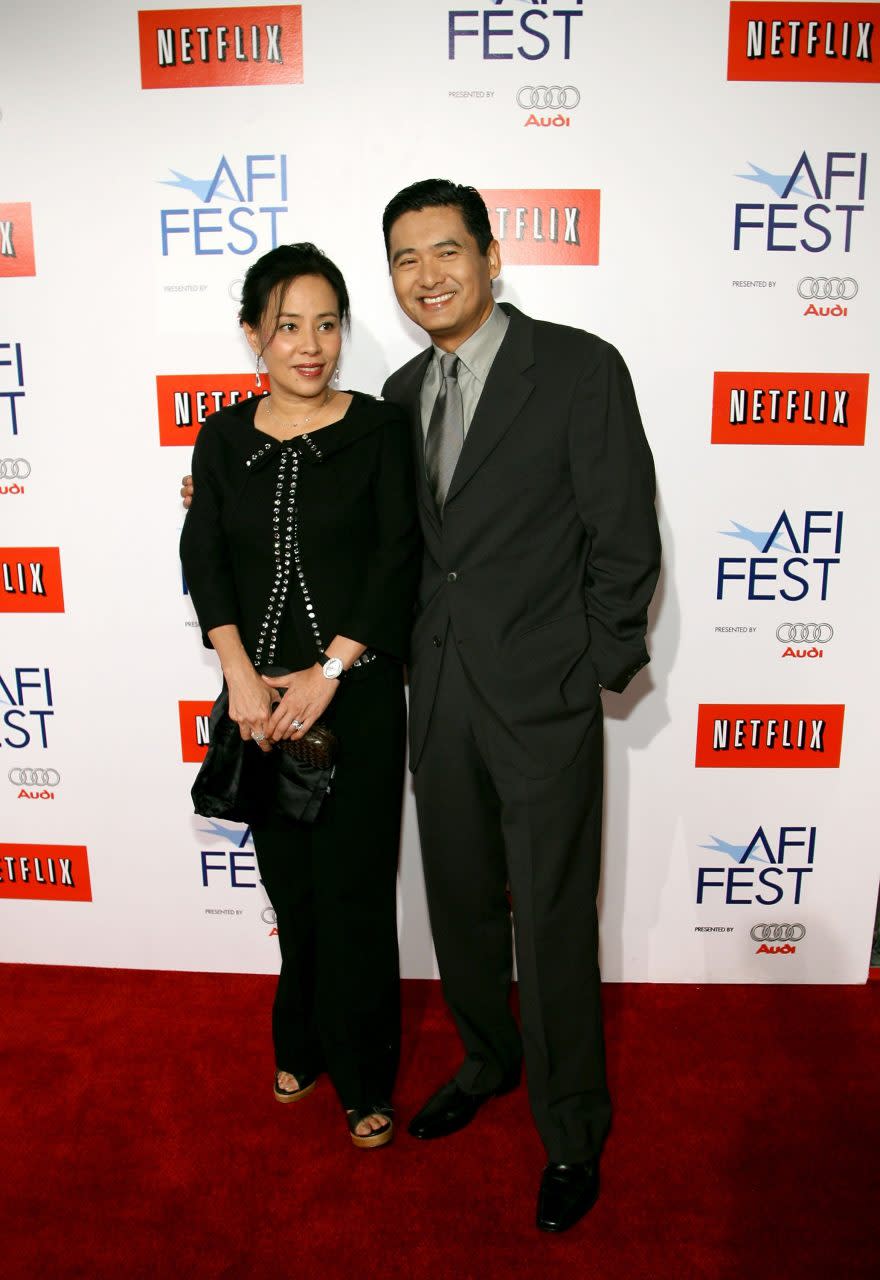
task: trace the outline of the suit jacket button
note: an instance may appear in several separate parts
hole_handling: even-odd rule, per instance
[[[453,572],[448,573],[447,577],[447,581],[451,583],[457,581],[457,573],[453,571]]]
[[[433,646],[437,648],[442,647],[442,642],[440,636],[434,635],[432,639]]]

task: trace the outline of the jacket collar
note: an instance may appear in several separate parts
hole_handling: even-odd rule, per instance
[[[534,383],[527,372],[534,364],[534,321],[509,303],[498,303],[509,319],[507,331],[492,364],[452,478],[446,501],[447,506],[464,487],[498,444],[534,390]],[[400,373],[400,383],[394,390],[394,398],[406,411],[413,426],[418,498],[426,519],[439,534],[441,525],[425,472],[424,443],[420,400],[422,383],[434,352],[432,346],[412,360]]]
[[[534,322],[510,304],[499,303],[509,318],[508,328],[488,375],[451,481],[446,500],[447,507],[470,480],[500,442],[534,390],[534,382],[527,372],[534,364]]]

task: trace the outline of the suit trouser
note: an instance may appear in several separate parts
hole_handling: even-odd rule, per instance
[[[275,911],[282,962],[273,1010],[272,1027],[277,1069],[309,1075],[326,1068],[345,1108],[365,1108],[391,1097],[398,1062],[400,1033],[399,972],[396,921],[396,888],[405,748],[405,709],[402,669],[381,657],[342,687],[324,717],[339,737],[337,769],[330,792],[314,825],[281,820],[252,828],[261,878]]]
[[[465,1092],[490,1092],[515,1074],[524,1055],[530,1101],[536,1124],[551,1161],[572,1162],[598,1155],[609,1126],[611,1110],[606,1084],[598,959],[597,896],[600,860],[603,758],[602,705],[597,705],[576,758],[559,773],[540,779],[527,778],[505,759],[503,732],[464,672],[451,636],[446,648],[426,742],[414,777],[430,918],[444,994],[463,1041],[467,1055],[456,1079]],[[518,1031],[509,1003],[512,968],[511,921],[506,890],[509,883],[512,899],[522,1032]]]

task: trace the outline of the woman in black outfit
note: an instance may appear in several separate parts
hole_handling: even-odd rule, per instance
[[[281,969],[273,1010],[276,1098],[284,1103],[306,1097],[325,1068],[343,1104],[356,1147],[382,1146],[393,1137],[391,1097],[399,1053],[399,986],[396,923],[396,879],[404,762],[405,716],[403,676],[420,556],[408,425],[401,412],[364,394],[331,389],[350,308],[346,287],[338,269],[310,243],[275,248],[250,267],[244,282],[240,320],[256,358],[257,384],[264,359],[272,394],[246,399],[207,418],[192,455],[195,492],[180,541],[184,571],[206,644],[216,649],[228,687],[230,714],[243,736],[267,751],[282,738],[299,738],[319,719],[331,726],[339,741],[334,783],[313,826],[281,819],[252,828],[260,875],[277,916]],[[271,679],[257,671],[272,664],[290,673]]]

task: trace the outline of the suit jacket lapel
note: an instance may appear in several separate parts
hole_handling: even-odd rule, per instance
[[[408,413],[412,426],[413,449],[415,461],[417,496],[426,517],[439,533],[440,524],[434,500],[427,483],[425,468],[424,441],[421,411],[421,389],[426,370],[432,356],[432,348],[428,348],[413,365],[401,389],[395,396],[395,400]]]
[[[509,319],[508,329],[491,367],[453,475],[446,499],[447,505],[471,478],[498,444],[533,391],[535,385],[526,372],[534,363],[531,319],[508,304],[501,304]],[[424,481],[425,492],[430,503],[430,494]],[[423,446],[421,472],[424,478]]]

